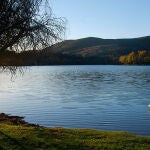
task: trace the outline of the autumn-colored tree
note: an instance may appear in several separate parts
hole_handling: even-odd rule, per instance
[[[139,50],[141,51],[136,52],[138,53],[132,52],[127,55],[120,56],[119,61],[121,64],[150,64],[150,52],[145,50]]]
[[[119,61],[121,64],[127,64],[127,60],[126,56],[120,56]]]

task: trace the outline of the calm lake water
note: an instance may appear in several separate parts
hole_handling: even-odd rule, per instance
[[[99,65],[97,66],[57,66],[35,67],[29,67],[26,71],[23,76],[19,75],[11,80],[11,75],[4,73],[0,73],[0,111],[14,115],[25,116],[25,120],[29,122],[51,127],[55,126],[71,128],[91,128],[105,130],[121,130],[143,135],[150,135],[150,110],[147,105],[150,104],[150,66],[103,66]]]

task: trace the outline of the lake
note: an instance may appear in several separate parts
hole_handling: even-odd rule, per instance
[[[112,130],[127,131],[142,135],[150,135],[150,110],[147,105],[150,104],[150,66],[112,66],[94,65],[92,66],[51,66],[29,67],[24,73],[24,75],[19,74],[11,79],[11,75],[4,73],[0,73],[0,112],[2,112],[14,115],[25,116],[25,120],[29,122],[50,127],[58,126],[56,127],[77,128],[91,128],[103,130]]]

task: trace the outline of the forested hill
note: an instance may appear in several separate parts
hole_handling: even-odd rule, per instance
[[[75,40],[67,40],[56,44],[43,50],[37,51],[25,51],[21,53],[8,52],[8,51],[2,54],[0,54],[0,65],[70,65],[91,64],[145,64],[150,64],[150,36],[146,36],[146,37],[135,38],[129,39],[103,39],[99,38],[91,37]]]
[[[111,55],[119,56],[123,54],[127,54],[132,51],[145,50],[150,50],[150,36],[146,36],[146,37],[135,38],[131,39],[104,39],[91,37],[75,40],[71,40],[65,41],[61,43],[54,45],[53,50],[54,52],[58,52],[64,54],[74,55],[86,57],[92,56]]]

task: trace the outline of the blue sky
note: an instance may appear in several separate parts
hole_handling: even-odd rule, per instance
[[[65,17],[68,21],[67,26],[66,38],[69,39],[74,39],[88,37],[114,38],[126,38],[139,37],[143,36],[150,35],[150,0],[49,0],[52,7],[53,11],[56,15],[57,16]]]

